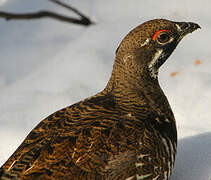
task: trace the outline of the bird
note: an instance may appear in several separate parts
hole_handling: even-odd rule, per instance
[[[165,19],[155,19],[144,22],[129,32],[124,38],[117,49],[111,77],[103,90],[95,95],[87,98],[79,102],[64,108],[50,115],[39,123],[28,135],[23,142],[11,156],[2,166],[0,172],[0,176],[2,180],[16,179],[27,180],[141,180],[168,180],[172,173],[174,166],[177,149],[177,134],[176,121],[172,110],[167,98],[159,85],[158,76],[159,69],[172,53],[184,36],[200,28],[198,24],[191,22],[178,22]]]

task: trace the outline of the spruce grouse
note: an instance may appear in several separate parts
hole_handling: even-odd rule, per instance
[[[0,171],[0,176],[2,180],[14,179],[29,180],[122,180],[167,180],[171,175],[175,159],[177,144],[177,133],[175,119],[173,113],[166,97],[160,87],[158,80],[158,69],[168,58],[182,38],[187,34],[201,27],[197,24],[189,22],[174,22],[163,19],[156,19],[144,23],[134,29],[124,38],[116,52],[116,56],[111,77],[107,85],[103,91],[91,97],[56,112],[51,115],[39,123],[30,133],[14,153],[2,167]]]

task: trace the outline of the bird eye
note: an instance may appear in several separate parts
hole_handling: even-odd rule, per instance
[[[162,30],[158,31],[154,34],[152,39],[158,43],[160,44],[164,44],[168,42],[170,39],[169,30]]]
[[[159,34],[158,35],[156,39],[158,43],[163,44],[169,41],[170,37],[168,33],[164,32],[163,32]]]

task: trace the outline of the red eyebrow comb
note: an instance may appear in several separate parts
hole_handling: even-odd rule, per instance
[[[152,40],[155,40],[159,33],[160,34],[162,32],[166,32],[164,31],[170,32],[170,30],[164,29],[165,30],[160,30],[155,33],[152,38]]]

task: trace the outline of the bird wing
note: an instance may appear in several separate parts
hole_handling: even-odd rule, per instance
[[[98,97],[83,101],[63,109],[54,113],[42,121],[34,128],[15,152],[3,166],[3,171],[12,177],[30,177],[30,178],[43,177],[42,179],[52,179],[52,177],[70,177],[76,177],[81,178],[90,176],[91,177],[108,177],[108,179],[114,179],[111,177],[116,177],[123,169],[127,169],[136,159],[136,154],[134,138],[133,139],[128,146],[128,141],[125,137],[132,137],[136,135],[136,132],[131,128],[125,127],[120,123],[121,117],[120,113],[113,110],[115,105],[109,98],[103,97]],[[128,126],[133,126],[132,122],[128,121]],[[127,149],[131,146],[130,150]]]

